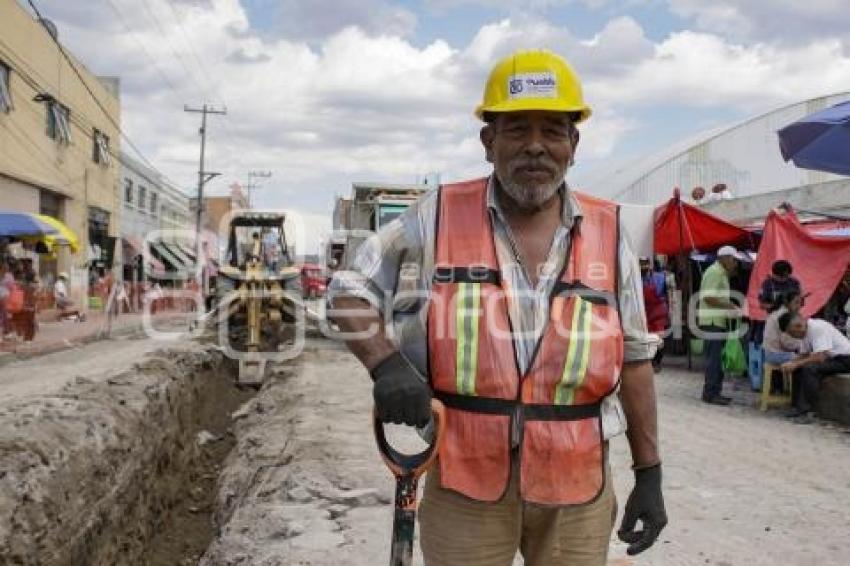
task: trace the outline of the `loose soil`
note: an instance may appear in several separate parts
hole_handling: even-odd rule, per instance
[[[198,407],[197,417],[190,434],[197,439],[199,434],[207,441],[199,445],[197,456],[188,463],[188,469],[182,471],[174,477],[163,478],[163,482],[181,481],[183,488],[183,497],[176,501],[163,520],[149,544],[148,552],[141,557],[142,563],[152,566],[172,566],[178,564],[196,564],[216,535],[213,519],[218,477],[223,463],[235,444],[231,414],[256,393],[252,390],[240,389],[234,386],[237,367],[231,363],[224,363],[221,370],[209,376],[206,382],[210,390],[205,395],[206,401]]]

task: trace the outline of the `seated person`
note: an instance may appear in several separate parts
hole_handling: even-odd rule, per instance
[[[808,424],[812,422],[812,412],[818,401],[820,381],[826,376],[850,371],[850,340],[831,324],[827,321],[816,319],[807,319],[798,313],[788,312],[779,317],[779,326],[781,331],[803,342],[803,351],[807,352],[780,366],[783,372],[792,374],[793,386],[793,399],[794,409],[788,414],[801,424]]]
[[[249,249],[246,255],[246,267],[251,267],[262,262],[264,255],[264,247],[259,232],[253,232],[252,239]]]
[[[58,273],[58,278],[54,285],[54,298],[56,306],[59,311],[58,318],[75,317],[78,321],[82,319],[79,311],[74,306],[73,302],[70,298],[67,286],[68,276],[65,272]]]
[[[793,290],[784,296],[784,305],[770,314],[765,322],[763,345],[766,363],[775,365],[779,365],[792,360],[801,349],[802,345],[801,341],[796,339],[781,331],[779,325],[779,318],[787,312],[798,313],[803,303],[802,297],[799,291]]]

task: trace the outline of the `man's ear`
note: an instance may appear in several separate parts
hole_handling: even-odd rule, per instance
[[[575,165],[575,157],[580,139],[580,133],[577,127],[573,126],[571,134],[572,154],[570,160],[570,166]]]
[[[487,162],[492,163],[494,162],[493,149],[492,147],[495,139],[495,132],[491,124],[488,124],[480,129],[480,139],[485,150],[485,158]]]

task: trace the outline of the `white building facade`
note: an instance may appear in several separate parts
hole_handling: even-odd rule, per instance
[[[170,230],[179,231],[192,230],[194,226],[190,213],[188,196],[166,179],[159,173],[126,154],[121,153],[121,167],[118,199],[122,202],[120,233],[124,243],[125,278],[140,279],[138,258],[143,254],[144,242],[148,239],[168,244],[169,258],[176,256],[180,264],[185,264],[192,251],[185,244],[186,232],[169,233]],[[153,265],[149,265],[147,271],[151,275]],[[161,271],[161,263],[157,263],[157,271]]]

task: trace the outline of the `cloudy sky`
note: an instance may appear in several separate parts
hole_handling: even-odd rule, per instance
[[[844,0],[362,0],[36,0],[43,14],[57,23],[62,41],[95,73],[122,77],[123,128],[149,161],[188,192],[196,181],[199,115],[183,113],[183,103],[227,105],[228,116],[209,118],[208,169],[224,174],[210,184],[211,191],[223,193],[230,181],[246,181],[249,170],[272,170],[273,176],[254,193],[257,205],[298,210],[309,220],[311,248],[329,224],[334,196],[348,194],[352,180],[411,182],[437,171],[445,182],[488,173],[477,138],[478,124],[472,114],[489,69],[498,58],[518,48],[547,47],[568,57],[580,75],[595,116],[584,126],[573,182],[705,130],[812,96],[850,90],[850,13]]]

